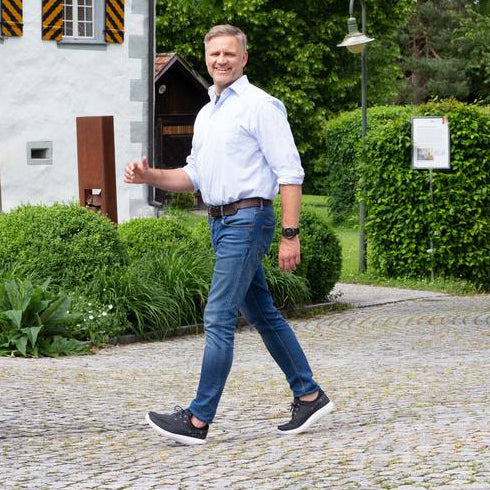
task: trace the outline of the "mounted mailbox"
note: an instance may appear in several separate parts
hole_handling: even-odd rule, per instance
[[[81,205],[90,209],[98,210],[109,217],[113,222],[117,223],[117,201],[115,171],[114,126],[112,116],[97,116],[95,117],[80,117],[76,118],[77,128],[78,180],[79,184],[79,197]]]

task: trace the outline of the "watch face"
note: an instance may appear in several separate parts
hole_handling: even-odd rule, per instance
[[[292,238],[296,236],[298,232],[298,230],[299,229],[287,227],[289,228],[283,228],[282,233],[282,235],[286,238]]]

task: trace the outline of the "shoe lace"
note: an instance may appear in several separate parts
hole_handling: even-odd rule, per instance
[[[294,401],[294,402],[290,404],[290,408],[289,409],[292,415],[293,420],[294,419],[298,411],[300,405],[298,401]]]
[[[174,406],[174,411],[175,413],[173,414],[175,418],[180,418],[187,419],[188,417],[186,410],[182,407],[178,405]]]

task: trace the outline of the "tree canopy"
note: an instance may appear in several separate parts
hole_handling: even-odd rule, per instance
[[[488,91],[490,83],[490,51],[486,37],[486,33],[490,32],[490,18],[485,14],[489,11],[490,4],[488,0],[469,2],[465,0],[418,0],[416,6],[407,23],[399,29],[398,40],[401,52],[401,65],[405,77],[398,94],[398,102],[419,104],[433,98],[443,99],[451,97],[464,101],[489,100]]]

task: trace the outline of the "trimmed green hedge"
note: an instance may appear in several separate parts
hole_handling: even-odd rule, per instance
[[[356,193],[358,189],[358,166],[361,159],[362,147],[362,118],[361,109],[343,113],[327,122],[323,134],[323,155],[314,162],[314,176],[310,179],[314,186],[315,194],[329,196],[330,200],[329,205],[334,221],[338,222],[343,220],[355,211],[356,203]],[[413,110],[412,106],[379,106],[368,109],[367,117],[368,127],[368,135],[377,131],[386,124],[402,115],[409,115]]]
[[[490,289],[490,115],[476,106],[450,101],[424,105],[417,108],[416,115],[447,116],[450,128],[451,156],[452,171],[446,172],[434,171],[433,179],[434,201],[432,205],[429,190],[429,171],[411,169],[411,117],[407,114],[371,133],[362,172],[365,180],[364,195],[368,212],[366,224],[371,265],[384,275],[397,277],[406,276],[428,276],[433,266],[437,275],[466,279],[483,288]],[[429,253],[431,234],[434,242],[434,254]]]
[[[130,259],[141,258],[148,254],[160,254],[166,247],[180,243],[184,241],[188,242],[195,241],[192,231],[188,228],[180,223],[174,218],[136,218],[121,224],[118,227],[119,235],[128,252]]]
[[[0,214],[0,273],[15,270],[21,275],[31,275],[42,279],[51,278],[52,283],[69,289],[77,286],[86,284],[106,269],[119,266],[127,262],[127,256],[113,223],[106,217],[86,209],[76,204],[67,205],[57,204],[51,206],[35,205],[25,205],[6,213]]]
[[[26,277],[51,280],[54,293],[71,298],[70,310],[77,313],[77,321],[70,324],[67,331],[71,338],[102,343],[115,336],[132,333],[145,335],[149,333],[162,337],[172,333],[178,326],[201,321],[213,268],[213,256],[206,221],[192,229],[173,218],[141,218],[124,223],[117,228],[105,217],[76,205],[58,205],[51,206],[23,206],[0,216],[0,278],[24,281]],[[303,263],[298,274],[285,274],[277,268],[277,244],[279,237],[279,227],[275,239],[276,252],[265,260],[266,277],[277,307],[285,307],[304,304],[311,300],[323,300],[336,281],[340,271],[340,249],[335,238],[316,214],[305,209],[301,218]],[[10,348],[10,342],[25,341],[15,332],[0,340],[0,344]]]

